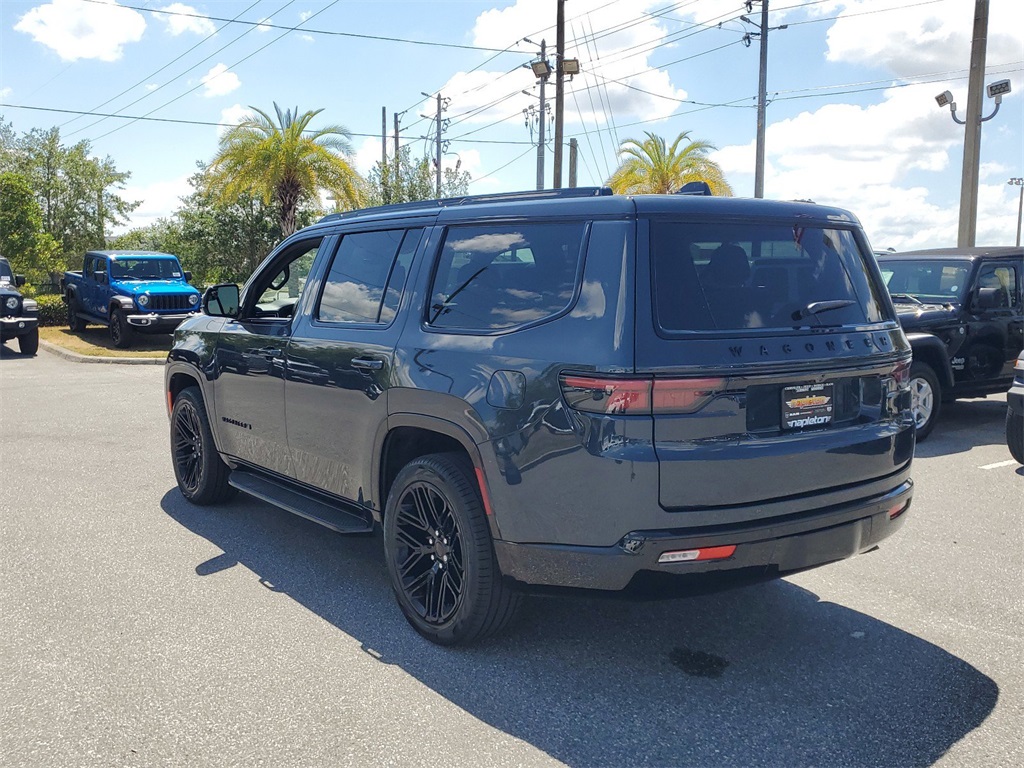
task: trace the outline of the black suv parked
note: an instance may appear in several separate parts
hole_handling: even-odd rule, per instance
[[[1005,392],[1013,379],[1013,365],[1024,344],[1024,248],[1016,247],[926,250],[878,256],[879,266],[898,311],[898,315],[912,347],[914,360],[911,372],[912,409],[917,426],[918,440],[924,439],[934,427],[943,401]]]
[[[25,299],[17,289],[24,285],[26,279],[21,275],[14,275],[7,258],[0,257],[0,343],[14,338],[18,339],[20,352],[25,355],[33,355],[37,353],[39,340],[38,323],[38,303],[31,299]]]
[[[523,588],[566,587],[613,591],[756,581],[827,563],[870,549],[902,525],[913,493],[910,469],[915,440],[907,385],[911,354],[861,228],[850,213],[813,204],[680,196],[623,197],[594,188],[438,201],[333,215],[283,241],[244,286],[216,285],[204,296],[205,315],[185,322],[176,333],[165,371],[174,467],[183,496],[201,505],[223,500],[236,488],[342,532],[367,531],[382,522],[386,561],[399,604],[412,626],[435,643],[467,642],[502,628],[513,614]]]

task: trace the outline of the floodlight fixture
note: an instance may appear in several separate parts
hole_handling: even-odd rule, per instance
[[[995,99],[997,103],[1001,103],[1001,97],[1011,92],[1011,81],[1008,79],[1004,79],[990,84],[987,87],[987,93],[989,97]]]
[[[550,75],[552,70],[550,64],[545,60],[540,60],[531,62],[530,66],[535,76],[540,79],[547,79]]]
[[[575,76],[581,72],[581,68],[579,60],[574,58],[563,59],[561,63],[561,71],[563,75]]]
[[[939,107],[944,107],[950,104],[955,104],[952,94],[948,89],[935,97],[937,103]],[[953,109],[955,109],[954,105]]]

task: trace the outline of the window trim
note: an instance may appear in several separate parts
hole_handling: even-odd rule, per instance
[[[566,217],[537,219],[470,220],[447,223],[441,227],[440,239],[434,249],[429,277],[425,287],[425,294],[420,313],[420,329],[426,333],[450,335],[498,337],[543,325],[563,317],[571,312],[579,301],[594,218]],[[573,292],[566,306],[556,313],[507,328],[499,329],[465,328],[439,328],[430,324],[429,315],[434,284],[449,234],[453,228],[473,227],[530,226],[548,224],[582,224],[583,228],[574,279]]]

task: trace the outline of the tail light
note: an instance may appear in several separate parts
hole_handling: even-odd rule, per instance
[[[906,360],[899,362],[893,370],[891,375],[896,385],[896,389],[903,390],[908,388],[910,380],[911,360]]]
[[[696,412],[717,394],[725,389],[726,379],[719,378],[669,379],[625,378],[611,378],[569,375],[561,375],[560,382],[563,395],[568,405],[575,410],[591,413],[622,415],[646,415]]]

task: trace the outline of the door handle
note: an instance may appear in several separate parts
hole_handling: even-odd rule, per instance
[[[279,348],[266,347],[252,350],[250,354],[257,356],[261,356],[268,359],[279,358],[283,355],[282,350]]]
[[[384,365],[384,361],[378,358],[356,358],[351,361],[352,368],[368,371],[374,371],[383,369]]]

